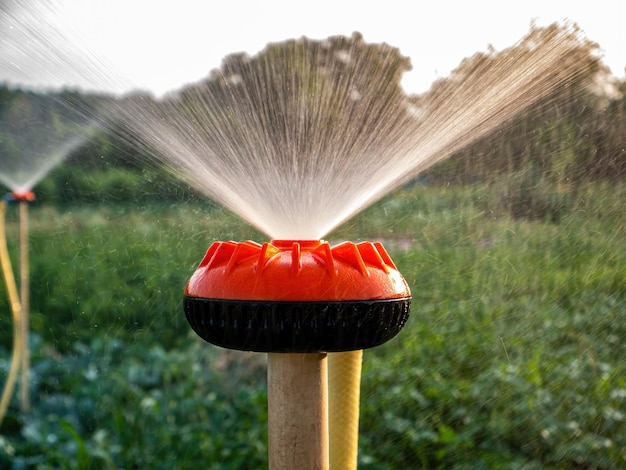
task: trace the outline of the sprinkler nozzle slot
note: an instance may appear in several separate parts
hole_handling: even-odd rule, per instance
[[[382,344],[396,335],[408,320],[411,298],[408,286],[380,243],[365,242],[357,244],[346,242],[331,248],[328,242],[317,240],[273,240],[262,245],[254,242],[214,242],[190,279],[185,290],[184,309],[190,325],[198,335],[210,343],[227,348],[263,352],[332,352],[365,349]]]

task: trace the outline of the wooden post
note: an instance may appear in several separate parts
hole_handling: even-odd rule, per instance
[[[329,463],[328,442],[327,375],[326,353],[268,353],[268,428],[269,470],[328,470]]]
[[[28,217],[28,201],[22,201],[19,203],[20,211],[20,288],[21,314],[22,318],[21,329],[21,341],[22,347],[21,368],[22,374],[21,379],[20,394],[21,410],[27,412],[30,408],[29,380],[30,372],[29,328],[29,305],[30,301],[29,284],[29,264],[28,241],[29,224]]]

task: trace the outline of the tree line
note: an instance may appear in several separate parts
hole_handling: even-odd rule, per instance
[[[565,87],[530,108],[517,117],[505,123],[495,132],[457,153],[448,161],[430,171],[429,175],[440,181],[463,183],[479,181],[492,182],[503,174],[524,171],[532,171],[542,174],[562,186],[570,186],[591,180],[606,180],[623,182],[626,177],[626,82],[619,82],[605,72],[597,79],[605,81],[594,86]]]

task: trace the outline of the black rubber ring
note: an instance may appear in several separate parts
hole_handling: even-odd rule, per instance
[[[411,298],[389,299],[364,301],[308,302],[248,301],[184,297],[184,310],[188,321],[194,331],[207,342],[225,348],[248,351],[298,353],[333,352],[365,349],[380,345],[392,338],[402,329],[409,316]]]

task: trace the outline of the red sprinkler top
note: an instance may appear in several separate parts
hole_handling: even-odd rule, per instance
[[[353,301],[395,299],[410,297],[409,287],[381,244],[377,242],[342,243],[331,248],[328,242],[319,240],[274,240],[261,244],[250,241],[239,243],[230,241],[213,243],[188,283],[185,292],[186,297],[213,299],[277,301]]]
[[[17,190],[9,193],[8,197],[11,202],[31,202],[35,200],[35,195],[33,191],[27,190]]]
[[[273,240],[262,245],[254,242],[215,242],[208,250],[204,258],[186,286],[184,304],[185,314],[192,328],[203,339],[215,345],[233,349],[263,352],[296,352],[345,351],[369,348],[383,343],[396,335],[408,320],[411,299],[408,286],[380,243],[365,242],[357,244],[345,242],[331,248],[327,242],[318,240]]]

